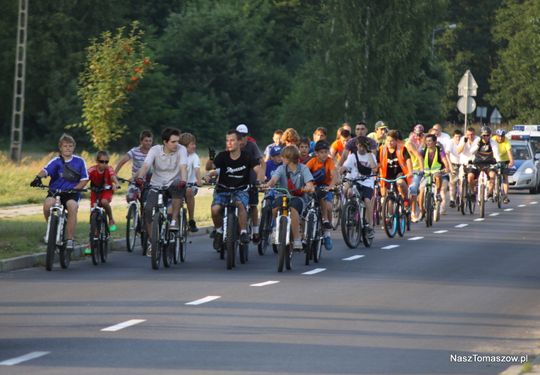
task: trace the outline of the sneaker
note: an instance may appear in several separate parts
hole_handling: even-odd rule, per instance
[[[197,228],[195,220],[189,220],[189,231],[192,232],[198,232],[199,229]]]
[[[327,236],[323,238],[323,242],[324,246],[325,247],[327,251],[331,251],[333,249],[333,245],[332,238],[329,236]]]
[[[211,231],[209,235],[209,237],[213,239],[214,237],[215,239],[216,231],[217,233],[216,229],[215,229]]]
[[[171,220],[169,227],[169,230],[172,231],[178,231],[179,227],[178,228],[178,224],[176,220]]]
[[[253,243],[257,244],[258,242],[259,244],[260,238],[260,234],[258,233],[253,233],[252,235],[252,239]]]
[[[88,247],[84,249],[84,255],[91,255],[92,252],[90,248],[88,248]]]
[[[248,244],[250,242],[250,238],[248,233],[246,232],[244,232],[240,234],[240,242],[243,244]]]
[[[111,232],[115,232],[117,230],[117,226],[116,226],[114,221],[110,221],[109,230]]]
[[[151,257],[152,255],[152,248],[151,243],[149,243],[147,244],[146,255],[147,257]]]
[[[442,200],[442,198],[440,194],[436,194],[436,200],[439,202],[443,201]]]
[[[219,251],[221,249],[223,238],[223,233],[218,232],[216,231],[213,242],[213,246],[215,250]]]
[[[375,232],[373,228],[371,226],[367,225],[366,227],[367,233],[367,238],[369,239],[373,239],[375,236]]]
[[[510,203],[510,201],[508,197],[505,197],[503,201],[504,204],[506,204]]]
[[[323,229],[327,230],[331,230],[333,229],[332,225],[329,221],[325,221],[324,223],[323,221]]]
[[[74,249],[74,240],[72,240],[68,239],[66,243],[66,249],[69,251],[73,251]]]
[[[451,208],[455,208],[456,206],[455,202],[452,200],[451,200],[449,204],[450,209]]]

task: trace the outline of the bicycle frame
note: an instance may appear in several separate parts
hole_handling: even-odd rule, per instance
[[[51,223],[51,219],[54,215],[59,217],[59,226],[57,230],[55,242],[57,246],[62,246],[64,241],[63,237],[64,229],[66,224],[67,216],[67,211],[65,207],[61,203],[60,195],[55,195],[55,202],[49,210],[49,217],[47,221],[47,226],[45,239],[48,241],[49,237]]]

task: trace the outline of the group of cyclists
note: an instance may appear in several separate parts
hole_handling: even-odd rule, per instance
[[[443,215],[447,206],[455,208],[460,179],[466,178],[475,195],[476,180],[482,170],[489,175],[487,198],[492,195],[496,168],[502,168],[504,203],[508,203],[508,168],[513,166],[511,147],[503,129],[497,129],[493,135],[489,127],[483,126],[478,137],[475,128],[469,127],[464,135],[458,128],[450,135],[443,132],[440,123],[427,129],[421,124],[415,125],[410,133],[404,136],[399,130],[390,130],[384,121],[377,121],[373,132],[369,133],[366,122],[355,123],[354,130],[347,122],[338,128],[335,141],[330,142],[327,128],[317,127],[310,138],[303,137],[293,128],[275,130],[270,144],[261,152],[255,139],[250,137],[247,125],[241,124],[225,134],[225,150],[216,154],[213,149],[209,149],[209,158],[203,173],[196,150],[196,137],[174,128],[166,128],[161,133],[161,144],[154,145],[151,131],[143,131],[139,138],[140,144],[127,152],[113,169],[107,151],[99,151],[96,155],[96,164],[88,169],[84,159],[74,154],[75,140],[65,133],[58,139],[59,155],[51,160],[36,176],[30,186],[43,186],[42,179],[50,176],[49,190],[43,206],[44,215],[46,220],[57,195],[69,213],[66,228],[67,249],[72,251],[81,190],[90,182],[92,189],[101,187],[100,194],[93,190],[91,196],[92,207],[97,200],[106,211],[110,231],[115,231],[116,227],[110,203],[120,184],[117,174],[126,163],[132,161],[130,184],[141,192],[137,196],[144,208],[144,226],[151,241],[152,213],[158,203],[158,191],[165,192],[170,204],[170,231],[178,231],[178,212],[184,201],[187,205],[189,216],[189,231],[198,231],[194,215],[195,197],[203,183],[215,183],[211,212],[214,229],[211,234],[214,249],[219,250],[223,242],[223,210],[230,190],[234,190],[234,200],[238,210],[239,242],[244,244],[260,242],[259,223],[259,192],[268,192],[277,186],[288,191],[290,195],[292,249],[301,250],[304,245],[302,236],[303,214],[311,198],[317,200],[323,229],[323,245],[328,250],[332,250],[332,216],[335,209],[335,193],[350,199],[353,185],[365,204],[367,236],[373,240],[376,224],[374,220],[374,203],[387,195],[388,181],[394,181],[397,193],[402,199],[413,223],[425,219],[424,195],[426,187],[425,171],[433,175],[434,190]],[[274,218],[280,202],[277,198],[272,205]],[[150,255],[152,251],[150,241],[145,254]]]

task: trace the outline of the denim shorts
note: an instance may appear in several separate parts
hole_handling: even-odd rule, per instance
[[[410,195],[414,195],[414,196],[418,195],[420,184],[423,177],[423,172],[416,172],[413,174],[413,178],[410,186],[409,187],[409,191]]]
[[[333,197],[334,193],[331,191],[327,192],[326,192],[325,196],[321,199],[327,200],[326,201],[331,203],[333,201]],[[318,188],[326,188],[329,186],[327,185],[319,185]]]
[[[212,206],[219,205],[223,207],[227,204],[229,195],[231,193],[221,192],[216,192],[214,195],[213,199]],[[233,193],[234,195],[234,201],[238,201],[242,203],[242,204],[246,210],[249,203],[249,195],[247,191],[238,191]]]

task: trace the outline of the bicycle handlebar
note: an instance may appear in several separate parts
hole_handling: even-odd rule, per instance
[[[86,192],[89,190],[85,188],[82,189],[74,189],[60,190],[62,189],[50,190],[50,191],[55,194],[64,193],[71,193]],[[50,189],[50,186],[46,185],[40,185],[38,186],[34,186],[34,188],[45,189]]]
[[[379,176],[378,180],[383,181],[390,183],[393,183],[399,181],[397,180],[408,178],[405,176],[400,176],[395,179],[392,179],[392,180],[380,177]]]

